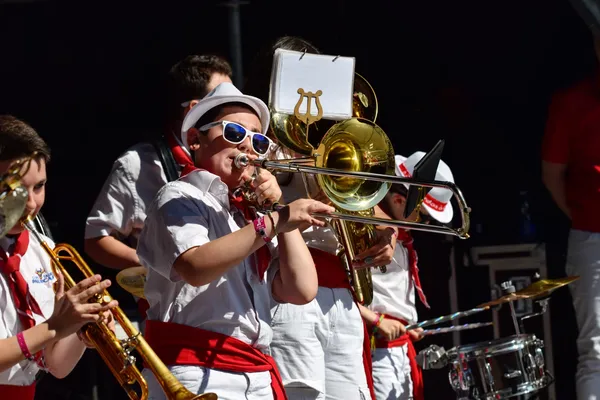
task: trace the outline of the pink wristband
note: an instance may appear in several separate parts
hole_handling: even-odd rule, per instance
[[[253,222],[256,233],[258,233],[263,239],[267,243],[271,241],[271,238],[267,236],[266,232],[266,228],[264,216],[262,216],[252,221]]]
[[[19,332],[17,335],[17,339],[18,343],[23,355],[30,361],[36,361],[35,359],[30,352],[26,344],[23,333]]]

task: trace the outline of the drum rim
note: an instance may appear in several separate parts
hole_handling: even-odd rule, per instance
[[[457,358],[469,360],[498,354],[503,354],[515,351],[522,350],[524,347],[541,342],[534,334],[520,334],[496,339],[458,346],[452,349],[451,353],[455,359]]]

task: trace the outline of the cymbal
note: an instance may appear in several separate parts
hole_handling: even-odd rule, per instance
[[[480,308],[496,306],[505,303],[522,299],[532,299],[549,295],[555,290],[570,283],[580,278],[577,276],[570,276],[572,277],[567,277],[555,279],[542,279],[518,291],[506,295],[494,300],[482,304],[476,307]]]
[[[117,274],[116,279],[118,284],[124,289],[134,295],[141,298],[145,298],[144,291],[144,285],[146,281],[146,274],[147,276],[146,268],[142,266],[132,267],[122,270]]]
[[[572,276],[555,279],[543,279],[533,283],[525,288],[513,293],[521,298],[533,298],[540,297],[548,295],[557,289],[561,287],[569,284],[574,281],[579,279],[579,276]]]
[[[512,301],[520,300],[520,297],[514,294],[516,293],[511,293],[507,295],[506,295],[494,300],[478,305],[477,308],[487,308],[492,307]]]

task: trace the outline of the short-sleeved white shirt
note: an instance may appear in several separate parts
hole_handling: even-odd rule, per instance
[[[410,324],[416,323],[418,319],[415,301],[415,290],[413,281],[410,274],[408,254],[408,250],[399,241],[396,246],[392,262],[386,266],[386,272],[382,273],[379,269],[372,269],[372,279],[374,295],[373,300],[369,308],[374,311],[392,316],[406,321]]]
[[[54,309],[55,293],[52,285],[56,280],[52,271],[50,259],[33,234],[30,234],[30,240],[28,248],[20,263],[20,271],[23,277],[28,284],[30,293],[35,298],[42,311],[43,317],[33,313],[36,324],[44,323],[52,314]],[[12,337],[23,330],[6,277],[0,273],[0,308],[2,312],[0,322],[0,340]],[[0,373],[0,385],[8,385],[27,386],[33,384],[39,369],[36,363],[25,360],[12,367]],[[14,239],[4,236],[0,241],[0,251],[4,251],[8,255],[7,251],[14,243]],[[54,244],[49,238],[42,237],[52,248]]]
[[[93,207],[88,216],[86,223],[85,239],[112,235],[134,247],[144,224],[146,216],[146,210],[158,191],[167,181],[162,164],[154,147],[151,143],[139,143],[129,149],[114,162],[111,172],[97,198]]]
[[[206,285],[195,287],[184,282],[172,266],[181,254],[194,247],[200,246],[236,231],[245,225],[242,214],[234,207],[230,207],[228,189],[219,177],[206,171],[197,170],[163,187],[149,208],[144,227],[138,242],[137,253],[143,265],[149,269],[145,288],[145,294],[150,306],[147,312],[148,319],[187,325],[231,336],[268,353],[272,335],[270,324],[270,279],[258,279],[253,254],[238,265],[229,269],[223,276]],[[276,244],[273,240],[269,245],[272,256],[270,272],[275,269],[277,258],[275,248]]]

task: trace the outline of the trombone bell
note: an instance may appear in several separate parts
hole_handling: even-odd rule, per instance
[[[316,168],[335,169],[355,173],[370,173],[386,175],[394,174],[395,162],[392,144],[387,136],[379,126],[368,120],[356,118],[352,118],[338,123],[331,128],[321,142],[315,154]],[[347,176],[338,176],[319,174],[317,178],[319,185],[327,196],[338,208],[349,211],[361,211],[373,208],[384,198],[392,185],[388,182],[363,179]]]

